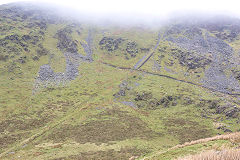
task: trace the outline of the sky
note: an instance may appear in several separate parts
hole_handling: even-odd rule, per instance
[[[73,8],[84,12],[101,13],[105,14],[106,13],[127,13],[147,15],[162,16],[178,11],[189,11],[212,12],[217,12],[235,14],[240,16],[240,0],[41,0],[41,2],[45,2],[56,4]],[[7,3],[20,1],[22,0],[0,0],[0,4],[5,4]],[[32,0],[30,1],[40,2],[39,0]]]

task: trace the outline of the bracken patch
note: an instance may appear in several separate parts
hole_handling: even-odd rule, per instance
[[[143,139],[149,139],[162,134],[154,132],[146,126],[148,125],[140,119],[120,110],[108,110],[104,112],[91,117],[95,119],[87,122],[83,124],[75,125],[76,126],[70,125],[64,125],[60,128],[54,130],[47,138],[58,142],[66,140],[68,138],[72,139],[79,143],[85,143],[90,142],[98,144],[105,143],[112,141],[118,141],[139,137]]]
[[[10,145],[15,143],[22,139],[27,137],[29,134],[29,132],[24,132],[26,133],[13,134],[9,134],[1,136],[0,137],[0,152],[1,154],[1,150],[6,148]]]
[[[181,118],[168,118],[168,119],[164,121],[164,124],[167,128],[168,133],[173,136],[177,137],[180,143],[182,144],[186,142],[203,138],[209,137],[213,135],[213,131],[206,126],[194,121],[188,120]]]
[[[123,148],[119,151],[116,151],[112,149],[110,150],[104,151],[90,152],[86,152],[80,153],[77,155],[73,155],[68,157],[64,157],[55,159],[52,160],[69,160],[67,159],[76,160],[89,160],[87,159],[96,160],[100,160],[98,159],[105,160],[114,160],[112,159],[123,160],[134,159],[140,156],[140,155],[148,153],[148,151],[146,150],[134,148],[126,147],[127,148]]]

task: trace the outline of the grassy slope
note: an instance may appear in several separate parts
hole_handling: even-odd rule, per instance
[[[216,133],[213,129],[211,120],[201,118],[197,109],[193,106],[187,106],[179,105],[169,108],[163,108],[152,111],[147,111],[135,110],[130,107],[114,102],[112,96],[117,90],[116,86],[119,84],[119,79],[124,79],[127,74],[134,74],[123,71],[119,71],[115,74],[116,70],[96,63],[91,64],[86,64],[81,66],[81,73],[85,73],[68,87],[44,90],[32,99],[32,103],[34,110],[44,110],[48,116],[55,116],[47,126],[53,126],[57,125],[57,129],[52,129],[52,127],[22,150],[22,146],[15,149],[19,150],[13,157],[20,155],[23,159],[28,158],[41,159],[57,157],[68,157],[68,155],[74,155],[80,152],[93,151],[91,152],[104,151],[111,149],[118,151],[120,148],[131,147],[136,147],[149,152],[168,148],[178,144],[180,140],[187,138],[186,141],[196,139],[210,136]],[[97,137],[101,139],[104,143],[96,139],[97,145],[94,142],[81,144],[75,142],[77,140],[74,134],[79,129],[63,130],[60,128],[65,124],[78,125],[76,124],[90,122],[95,119],[94,115],[98,114],[109,108],[111,109],[114,107],[117,111],[124,110],[141,122],[147,123],[142,127],[147,126],[153,131],[157,133],[154,138],[148,137],[142,139],[141,136],[145,137],[147,135],[137,135],[131,136],[131,130],[127,129],[126,132],[130,132],[127,139],[117,139],[113,136],[121,136],[115,133],[115,127],[121,127],[114,123],[109,126],[105,126],[99,131],[98,129],[102,124],[95,121],[92,131],[86,130],[86,135],[90,135],[90,139],[87,138],[86,142]],[[162,78],[155,78],[153,83],[151,76],[145,76],[139,83],[143,86],[137,90],[151,90],[156,92],[156,94],[168,94],[177,93],[176,89],[183,90],[187,88],[186,94],[191,94],[194,92],[189,91],[191,87]],[[61,140],[61,134],[66,131],[68,139]],[[112,132],[113,137],[101,137],[100,134],[107,134]],[[57,139],[48,139],[48,135],[53,132]],[[41,132],[44,128],[37,128],[33,133]],[[155,83],[162,84],[158,87],[149,87]],[[172,90],[164,90],[170,83]],[[111,119],[116,116],[110,114],[106,118]],[[117,141],[110,145],[108,144],[112,139]],[[138,130],[134,127],[133,129],[143,133],[145,129]],[[31,109],[27,109],[27,114],[31,113]],[[176,132],[171,135],[171,131]],[[179,124],[174,123],[178,120]],[[96,76],[96,70],[99,73]],[[208,129],[203,132],[202,129]],[[129,118],[125,116],[121,118]],[[87,150],[83,149],[87,146]],[[200,90],[200,93],[205,91]],[[197,92],[195,97],[198,97]],[[85,125],[81,130],[84,130]],[[56,144],[59,147],[55,148]],[[126,123],[124,119],[121,120]],[[189,129],[193,131],[190,133]],[[47,99],[42,97],[48,97]],[[92,116],[94,118],[88,118]],[[209,98],[206,94],[205,96]],[[110,128],[110,130],[105,129]]]
[[[8,73],[4,67],[9,65],[12,61],[11,60],[0,64],[2,72],[0,84],[0,100],[1,104],[0,111],[0,122],[1,126],[0,141],[0,153],[7,153],[0,158],[9,159],[55,159],[63,157],[67,159],[86,159],[102,157],[104,159],[127,159],[133,156],[144,156],[160,150],[165,150],[178,144],[197,139],[212,136],[223,132],[216,129],[214,125],[216,122],[214,115],[209,118],[205,118],[201,117],[202,107],[200,104],[200,99],[221,101],[221,97],[232,102],[233,97],[229,97],[219,94],[213,93],[207,90],[165,78],[144,74],[140,72],[121,70],[104,65],[100,61],[110,62],[113,64],[120,66],[132,67],[144,53],[140,53],[137,57],[127,60],[122,56],[122,51],[118,50],[110,56],[105,51],[98,48],[98,42],[103,36],[100,29],[96,27],[94,57],[95,61],[91,63],[84,62],[79,66],[80,76],[66,86],[44,88],[34,95],[31,93],[34,85],[34,80],[41,65],[48,63],[49,59],[49,55],[41,56],[38,61],[31,60],[30,55],[35,55],[35,46],[30,46],[30,53],[20,53],[29,57],[26,63],[22,64],[17,63],[18,69],[15,69],[12,73]],[[48,25],[44,38],[41,42],[54,56],[50,64],[56,72],[60,72],[64,71],[65,66],[63,54],[56,47],[58,41],[54,37],[56,31],[67,25],[65,24],[56,24]],[[107,28],[109,35],[120,36],[137,42],[140,48],[149,48],[155,45],[157,32],[137,29],[133,28],[131,29]],[[153,109],[148,109],[149,101],[139,102],[135,102],[136,95],[144,92],[150,92],[155,99],[160,99],[163,97],[171,96],[182,97],[177,100],[177,105],[169,105],[167,108],[161,105]],[[128,81],[132,89],[127,91],[126,96],[115,100],[113,95],[119,91],[119,84],[124,80]],[[83,26],[81,35],[78,37],[76,31],[72,33],[73,38],[79,41],[84,42],[87,35],[88,26]],[[221,115],[216,115],[223,117],[222,123],[229,125],[231,130],[235,131],[239,129],[235,119],[226,119]],[[136,109],[118,102],[124,100],[144,104],[143,108]],[[194,148],[172,151],[184,153],[179,155],[186,154],[193,150],[201,149],[202,146],[194,146]],[[20,32],[17,28],[12,33],[22,34],[30,32],[28,30]],[[150,69],[151,59],[142,69]],[[191,98],[194,103],[188,104],[185,103],[185,99]],[[220,145],[226,141],[220,141],[216,143]],[[79,52],[84,52],[79,45]],[[167,156],[172,158],[172,153]],[[211,142],[206,146],[211,145]]]

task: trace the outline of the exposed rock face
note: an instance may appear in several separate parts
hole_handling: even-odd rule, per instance
[[[39,22],[30,22],[24,27],[29,28],[39,27],[41,29],[46,30],[47,29],[47,25],[46,21],[43,20]]]
[[[47,28],[47,24],[52,23],[53,19],[57,20],[56,16],[54,16],[50,13],[48,13],[36,6],[27,4],[26,3],[22,3],[17,5],[12,4],[7,7],[0,10],[0,20],[2,25],[0,27],[0,34],[2,38],[0,40],[0,60],[6,61],[10,60],[21,63],[25,63],[25,60],[21,58],[32,51],[37,50],[39,56],[44,55],[48,52],[42,48],[35,48],[40,44],[44,37],[45,31]],[[27,34],[21,33],[21,31],[27,29],[31,30]],[[38,56],[35,60],[39,58]]]
[[[152,93],[150,92],[144,92],[140,93],[137,93],[135,100],[138,101],[142,101],[140,100],[146,101],[152,98]]]
[[[183,105],[190,105],[194,103],[192,99],[189,97],[182,96],[176,95],[167,95],[163,97],[159,98],[154,97],[152,93],[150,92],[138,92],[140,93],[136,93],[136,95],[134,99],[137,107],[140,108],[144,109],[148,109],[155,110],[160,108],[165,107],[165,108],[175,106],[179,104],[179,103]]]
[[[0,39],[0,50],[2,55],[4,54],[8,55],[8,56],[12,54],[13,55],[17,55],[21,53],[19,52],[22,52],[24,48],[28,47],[28,45],[22,41],[21,37],[17,34],[12,34],[14,35],[10,35],[3,37],[5,38]]]
[[[131,57],[136,57],[136,55],[138,52],[137,46],[136,42],[132,41],[133,42],[128,42],[127,45],[126,50],[128,54],[130,54]]]
[[[39,56],[43,56],[49,54],[49,51],[40,44],[39,44],[37,49],[36,50],[36,51],[38,55]]]
[[[228,117],[229,119],[229,117],[233,118],[237,118],[239,116],[240,110],[238,107],[231,105],[218,105],[216,108],[216,113],[221,114],[225,114],[227,118]]]
[[[208,100],[202,100],[200,104],[196,105],[204,108],[205,107],[208,109],[204,109],[207,114],[220,114],[224,115],[228,118],[235,118],[239,117],[240,113],[240,108],[239,108],[236,106],[229,103],[222,104],[218,102],[220,101]],[[211,110],[208,110],[209,109]]]
[[[189,70],[194,69],[200,68],[204,68],[212,62],[211,59],[205,57],[197,54],[197,53],[192,52],[188,51],[184,51],[180,49],[171,49],[171,54],[172,54],[176,57],[177,57],[179,62],[182,66],[186,66]]]
[[[108,51],[112,51],[117,50],[119,46],[124,40],[125,39],[119,38],[103,37],[101,41],[100,39],[99,45],[101,46],[101,49],[106,49]]]
[[[0,60],[6,61],[10,59],[17,60],[17,58],[20,58],[20,56],[23,56],[23,53],[29,53],[31,49],[32,50],[35,49],[39,57],[48,54],[48,51],[42,46],[41,42],[43,39],[44,32],[43,31],[43,35],[37,35],[38,33],[31,32],[31,33],[23,35],[18,34],[14,34],[8,35],[1,39],[0,40]],[[16,61],[19,62],[21,61]]]
[[[231,132],[233,131],[229,129],[225,126],[220,126],[216,129],[221,130],[223,130],[225,132]]]
[[[72,40],[71,36],[69,35],[72,33],[72,29],[69,27],[63,29],[58,31],[56,35],[56,36],[58,39],[58,44],[57,46],[60,50],[68,52],[74,53],[78,52],[77,46],[78,46],[76,42]]]
[[[107,50],[105,51],[111,52],[115,51],[119,49],[119,50],[124,51],[124,50],[126,51],[122,53],[125,55],[125,59],[129,60],[128,59],[136,57],[137,53],[138,55],[139,50],[137,46],[137,43],[134,41],[129,40],[121,38],[105,37],[104,37],[99,41],[99,45],[102,50]],[[145,51],[150,49],[149,48],[142,48],[141,51]],[[125,42],[125,43],[122,42],[126,41]]]
[[[18,62],[22,64],[25,63],[26,63],[27,57],[28,56],[21,56],[18,60]]]

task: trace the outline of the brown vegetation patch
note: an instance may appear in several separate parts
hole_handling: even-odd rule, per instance
[[[206,126],[194,121],[181,118],[168,118],[168,119],[164,121],[164,125],[165,125],[169,134],[178,138],[179,141],[182,145],[182,143],[190,141],[208,137],[212,136],[212,129],[211,129]]]
[[[119,110],[106,110],[106,111],[97,115],[93,116],[94,120],[88,121],[83,124],[75,125],[76,126],[70,125],[64,125],[59,128],[54,130],[47,138],[58,142],[64,141],[68,138],[73,139],[77,142],[81,143],[85,143],[90,142],[98,144],[105,143],[112,141],[119,141],[139,137],[148,139],[161,134],[158,134],[150,130],[147,126],[142,120],[127,113]]]
[[[58,111],[62,112],[66,112],[69,108],[74,103],[66,101],[57,101],[56,103],[52,103],[50,102],[47,104],[45,104],[45,107],[41,110],[31,113],[26,114],[24,113],[17,114],[13,115],[6,120],[0,122],[0,133],[7,131],[10,132],[14,132],[17,130],[23,130],[23,131],[35,129],[41,127],[42,127],[55,118],[54,112]],[[30,118],[25,118],[28,117]],[[30,117],[31,115],[31,119]]]
[[[41,117],[38,119],[15,119],[17,118],[7,120],[0,122],[0,133],[6,131],[13,132],[17,130],[22,130],[27,131],[25,130],[30,130],[40,127],[44,126],[50,119],[50,117]]]
[[[16,119],[17,117],[16,118],[7,120],[0,122],[0,151],[1,149],[1,148],[5,148],[10,145],[13,144],[18,141],[29,136],[29,132],[25,132],[44,126],[49,120],[49,119],[47,116],[46,118],[42,117],[39,119]],[[25,133],[16,133],[19,131],[23,132]]]
[[[132,159],[132,160],[140,156],[141,155],[148,153],[148,151],[146,150],[134,148],[132,148],[126,147],[128,148],[123,148],[119,151],[116,151],[112,149],[110,150],[105,151],[89,152],[84,152],[77,155],[69,156],[70,157],[65,157],[54,159],[55,160],[69,160],[67,159],[76,160],[90,160],[88,159],[95,160],[100,160],[98,159],[105,160],[114,160],[112,159],[119,160],[127,160]]]
[[[1,136],[0,137],[0,153],[1,151],[1,150],[6,148],[10,145],[15,143],[20,140],[27,137],[29,134],[29,132],[24,132],[26,133],[12,134],[8,134]]]

